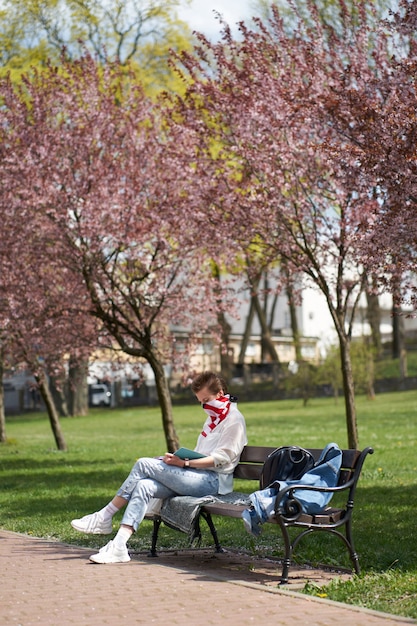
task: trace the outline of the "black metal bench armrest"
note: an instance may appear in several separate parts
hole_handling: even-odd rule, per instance
[[[281,517],[287,523],[297,521],[303,513],[303,509],[301,504],[294,492],[298,490],[327,493],[332,493],[342,492],[350,489],[357,482],[357,477],[355,476],[343,484],[332,487],[327,487],[300,483],[296,485],[290,485],[285,487],[278,492],[276,498],[275,518]],[[346,508],[354,503],[349,500],[345,505]],[[285,496],[288,496],[282,504],[281,503]]]

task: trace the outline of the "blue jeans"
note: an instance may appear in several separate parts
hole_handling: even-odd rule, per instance
[[[121,523],[133,527],[135,531],[144,518],[149,501],[153,498],[165,499],[177,495],[187,495],[195,497],[201,497],[207,495],[216,495],[218,491],[218,473],[211,470],[195,470],[190,468],[186,469],[165,464],[162,460],[151,458],[141,458],[134,465],[129,475],[118,490],[117,495],[127,500],[128,504]]]

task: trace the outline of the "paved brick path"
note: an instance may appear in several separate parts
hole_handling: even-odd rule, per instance
[[[417,622],[306,596],[296,593],[238,579],[237,574],[228,578],[223,567],[218,575],[212,570],[187,565],[180,559],[149,559],[145,556],[135,555],[130,563],[118,565],[94,565],[87,560],[91,550],[26,536],[6,531],[0,531],[0,626],[103,626],[107,624],[129,626],[158,624],[181,625],[198,623],[205,626],[268,624],[281,625],[294,623],[318,626],[387,626]]]

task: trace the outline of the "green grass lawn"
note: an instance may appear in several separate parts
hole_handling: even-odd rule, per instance
[[[31,414],[7,418],[8,443],[0,445],[0,528],[99,549],[108,541],[106,537],[81,535],[71,528],[69,521],[104,506],[126,476],[134,460],[140,456],[152,456],[163,453],[166,449],[159,408],[140,407],[123,410],[92,410],[87,417],[62,419],[62,425],[69,450],[65,453],[57,452],[46,414]],[[334,581],[324,589],[306,588],[304,592],[326,594],[328,598],[417,619],[417,537],[416,526],[417,492],[417,391],[378,395],[373,402],[359,396],[357,405],[360,447],[373,446],[376,452],[366,460],[356,496],[354,519],[354,537],[363,573],[348,582]],[[300,401],[271,401],[259,403],[241,403],[239,407],[247,419],[249,444],[274,446],[290,444],[319,448],[332,441],[347,448],[346,430],[343,400],[335,404],[334,399],[312,399],[305,408]],[[223,545],[262,555],[282,556],[282,543],[277,527],[265,524],[261,538],[255,539],[245,532],[240,521],[217,517],[216,524]],[[350,567],[346,549],[338,539],[324,533],[305,538],[298,547],[295,557],[299,562],[321,563]],[[175,423],[182,445],[193,448],[205,415],[197,405],[174,408]],[[163,526],[160,533],[159,548],[179,548],[188,546],[186,536]],[[134,550],[147,550],[150,544],[151,524],[147,521],[129,543]],[[203,545],[211,545],[211,535],[203,525]],[[237,481],[234,488],[248,491],[248,485]]]

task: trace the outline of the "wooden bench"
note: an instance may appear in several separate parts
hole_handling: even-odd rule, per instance
[[[309,515],[303,513],[292,496],[293,487],[283,491],[282,496],[287,490],[293,503],[290,511],[278,513],[267,522],[279,525],[284,543],[284,557],[281,578],[281,584],[288,584],[288,574],[292,556],[295,549],[302,537],[315,531],[324,531],[329,532],[339,537],[347,548],[355,571],[358,575],[360,571],[358,555],[355,551],[352,530],[352,518],[356,488],[364,461],[367,455],[373,453],[373,448],[367,447],[363,451],[351,449],[342,450],[342,464],[337,486],[333,488],[318,488],[323,491],[343,494],[343,504],[338,508],[327,507],[321,514]],[[253,446],[246,446],[243,451],[234,473],[236,479],[256,481],[252,491],[258,490],[262,468],[266,458],[276,448]],[[241,505],[236,505],[219,502],[215,502],[201,506],[200,515],[207,523],[214,541],[216,552],[223,552],[212,517],[217,515],[241,519],[241,512],[248,507]],[[157,556],[156,547],[161,518],[154,515],[153,520],[153,532],[150,556]],[[291,541],[289,530],[292,526],[301,530]],[[322,450],[316,449],[309,449],[316,461]],[[303,489],[318,489],[310,486],[303,486]]]

